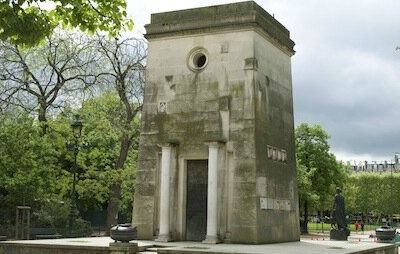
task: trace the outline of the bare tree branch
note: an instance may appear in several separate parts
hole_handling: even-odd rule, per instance
[[[96,74],[96,65],[100,55],[95,48],[95,41],[81,34],[67,34],[64,32],[59,32],[48,38],[46,44],[30,49],[22,49],[15,45],[12,45],[5,42],[0,42],[0,78],[3,82],[0,86],[0,109],[8,107],[8,105],[17,105],[23,108],[28,109],[34,108],[38,114],[39,121],[46,122],[49,111],[67,103],[67,97],[73,96],[75,100],[79,100],[78,94],[89,87],[94,85],[99,75]],[[28,95],[29,99],[20,99]]]

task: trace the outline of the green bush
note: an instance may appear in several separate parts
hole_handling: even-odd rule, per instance
[[[92,232],[92,228],[90,222],[87,221],[80,218],[78,218],[75,222],[75,233],[76,237],[86,237],[91,236]]]
[[[65,227],[68,223],[69,210],[69,206],[63,202],[57,201],[51,200],[53,201],[48,201],[43,205],[41,206],[40,210],[34,213],[34,227],[48,227],[57,229],[61,229]]]

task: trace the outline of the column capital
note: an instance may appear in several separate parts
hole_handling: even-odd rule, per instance
[[[225,143],[225,141],[223,140],[208,140],[203,143],[205,144],[209,147],[212,148],[210,147],[214,148],[218,148],[224,145]]]
[[[168,142],[158,143],[157,146],[161,148],[166,147],[175,147],[179,145],[179,142],[177,141],[166,141]]]

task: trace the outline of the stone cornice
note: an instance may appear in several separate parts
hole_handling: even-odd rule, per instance
[[[151,16],[151,23],[146,26],[146,33],[145,37],[148,39],[172,36],[196,34],[221,30],[235,30],[245,28],[260,28],[280,44],[286,48],[293,52],[295,43],[291,40],[289,31],[273,17],[253,1],[244,2],[206,7],[153,14]]]

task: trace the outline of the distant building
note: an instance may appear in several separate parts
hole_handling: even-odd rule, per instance
[[[379,173],[388,172],[400,172],[400,163],[399,159],[400,155],[399,153],[395,153],[394,158],[394,162],[393,160],[387,161],[358,161],[360,162],[353,161],[355,162],[348,161],[347,164],[353,173],[368,172],[375,172]]]

